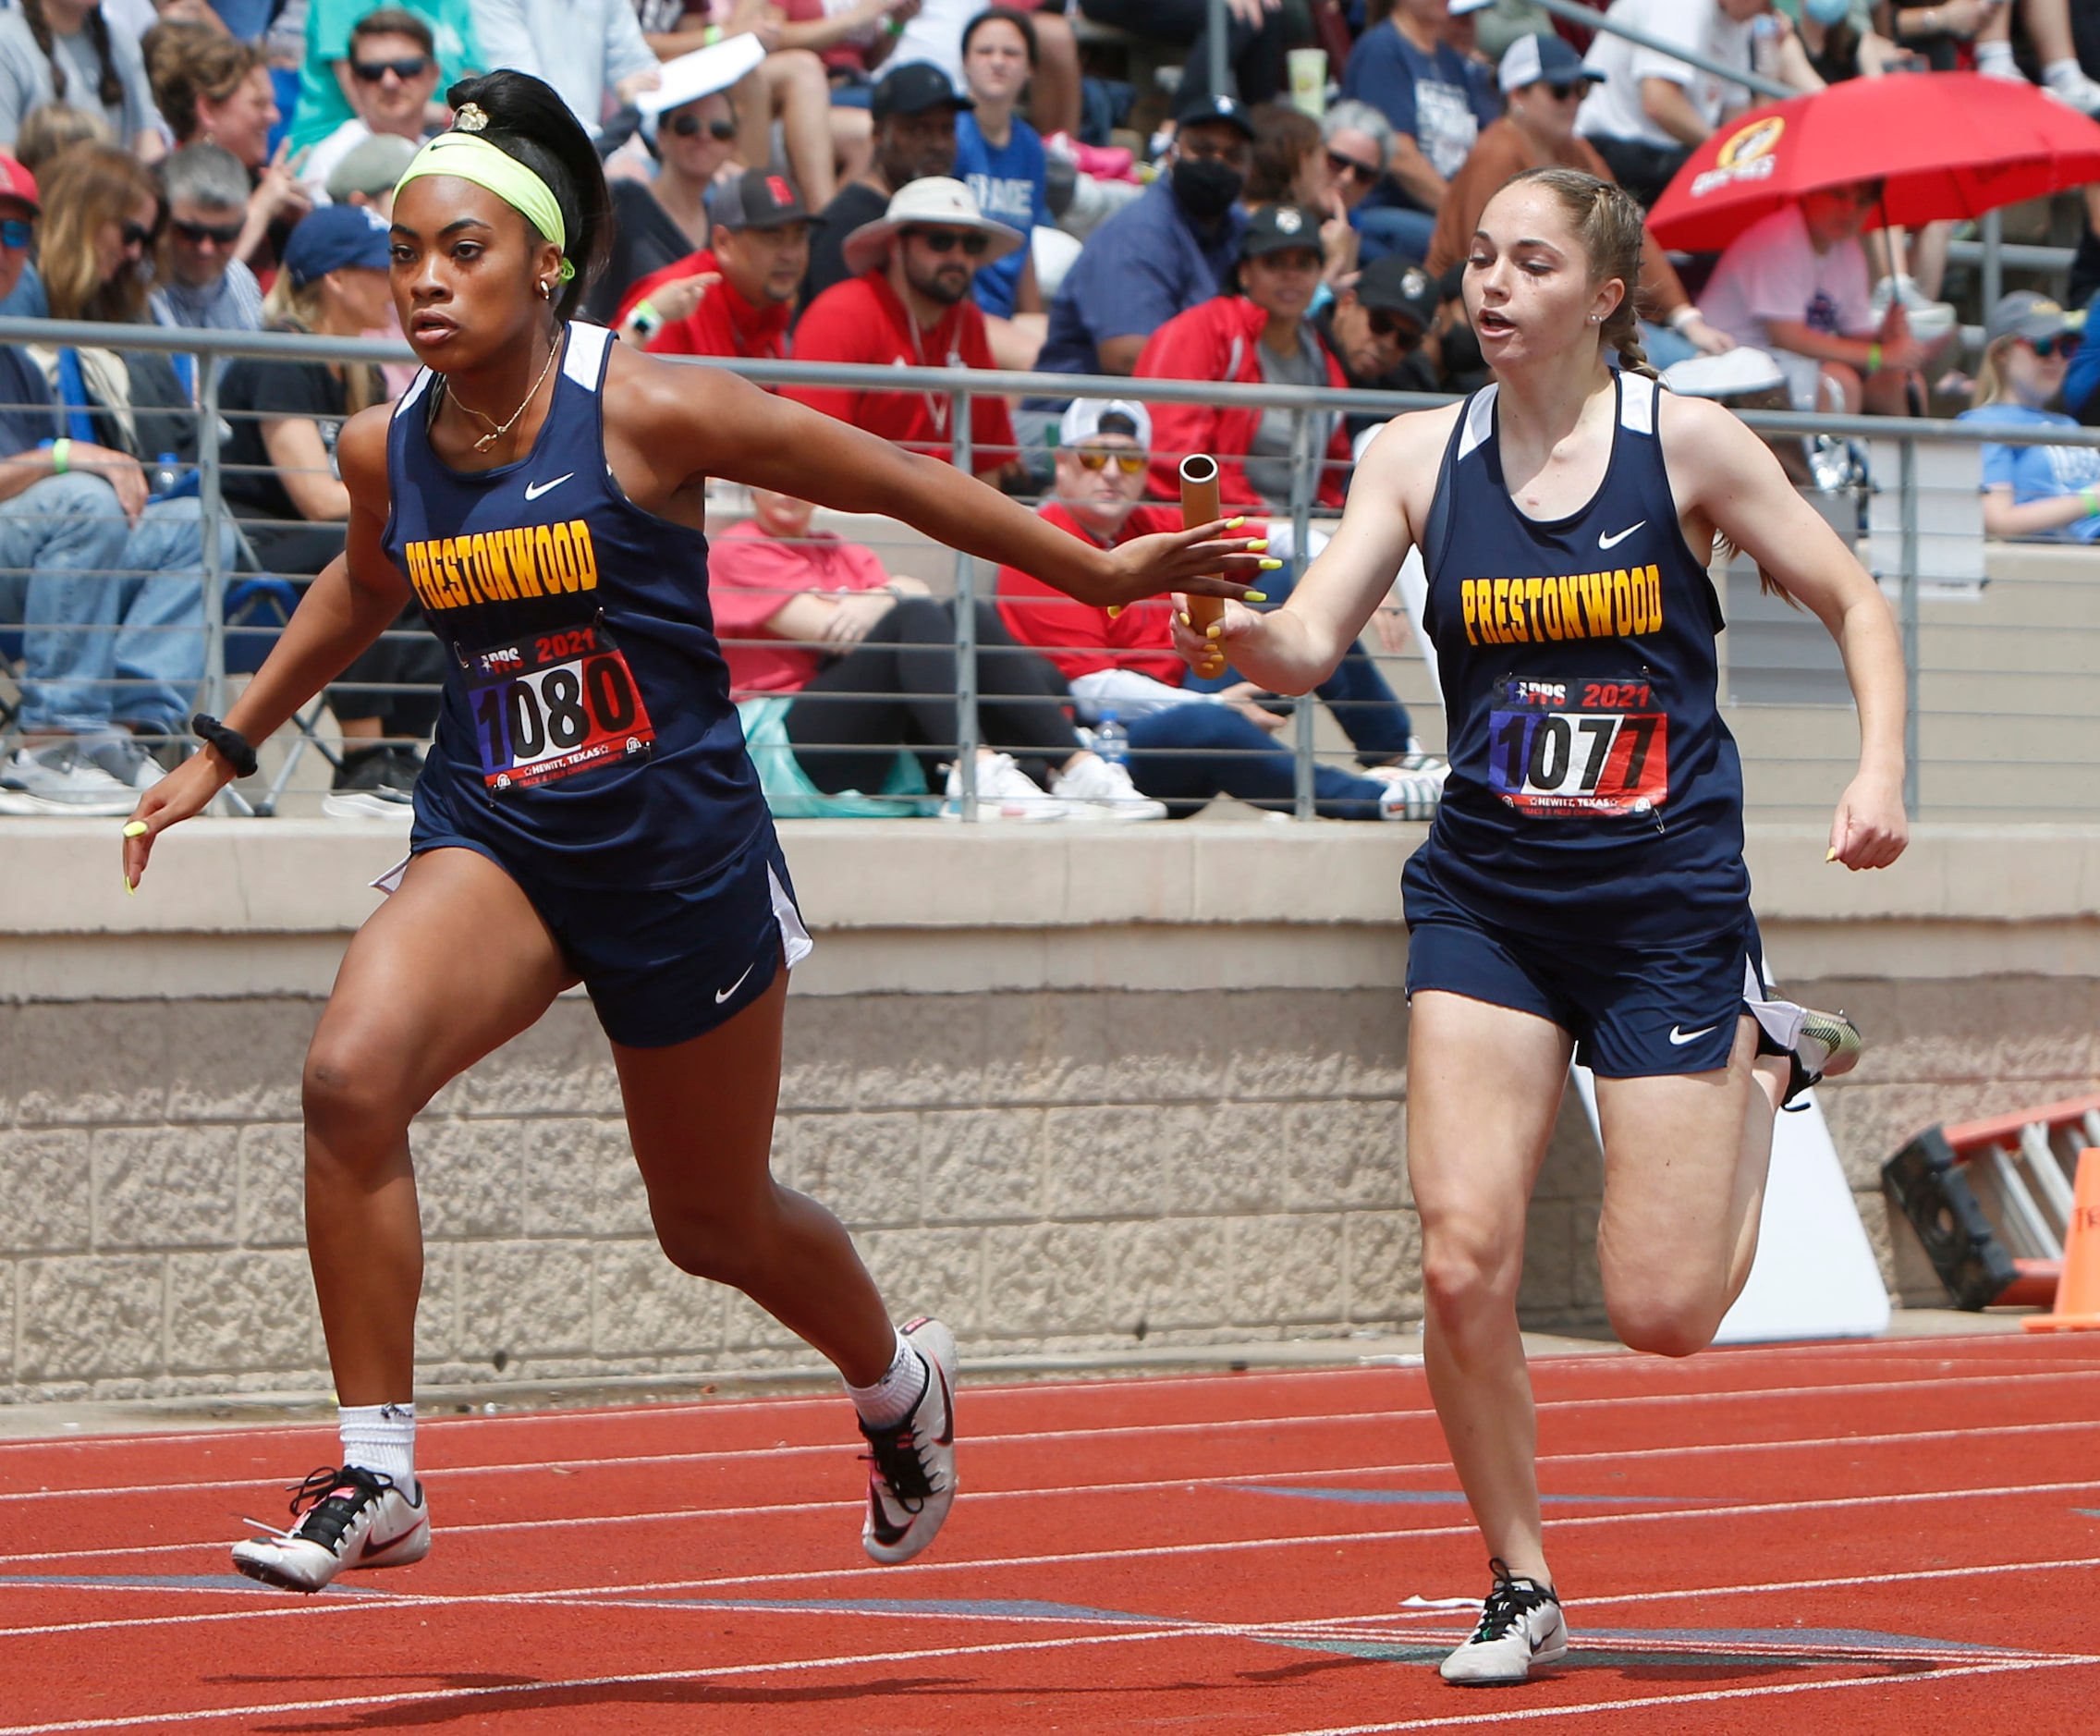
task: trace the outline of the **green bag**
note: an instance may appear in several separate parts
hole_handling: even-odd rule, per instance
[[[800,767],[787,734],[786,718],[796,696],[778,694],[748,699],[737,706],[747,745],[770,811],[778,819],[884,817],[919,817],[934,813],[938,803],[928,789],[918,756],[899,749],[880,789],[872,796],[854,789],[832,795],[818,789]]]

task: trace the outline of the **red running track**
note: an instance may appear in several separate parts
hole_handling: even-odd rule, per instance
[[[1568,1664],[1518,1689],[1452,1690],[1430,1668],[1467,1627],[1486,1577],[1417,1367],[972,1388],[958,1401],[963,1494],[933,1557],[899,1570],[870,1567],[858,1548],[860,1469],[843,1400],[800,1399],[430,1421],[419,1445],[439,1533],[430,1559],[301,1599],[231,1576],[225,1555],[242,1511],[277,1518],[283,1485],[334,1455],[332,1432],[290,1427],[0,1445],[0,1736],[66,1730],[640,1732],[1176,1730],[1249,1736],[1475,1728],[1503,1719],[1578,1732],[2065,1730],[2100,1703],[2100,1340],[2009,1338],[1722,1351],[1680,1364],[1611,1353],[1535,1363],[1550,1544],[1576,1644]]]

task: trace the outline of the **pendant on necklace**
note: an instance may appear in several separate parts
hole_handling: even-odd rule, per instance
[[[476,451],[484,452],[493,447],[499,436],[498,433],[493,432],[476,439],[473,443]]]

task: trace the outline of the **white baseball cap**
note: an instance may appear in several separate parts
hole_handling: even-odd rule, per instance
[[[983,216],[973,193],[963,181],[945,177],[926,177],[907,184],[893,196],[884,217],[860,226],[846,238],[842,251],[849,269],[858,275],[887,263],[895,236],[905,227],[918,226],[975,229],[987,234],[990,246],[975,260],[977,265],[988,264],[1019,249],[1025,241],[1018,230]]]
[[[1123,399],[1074,398],[1070,401],[1058,427],[1058,445],[1062,447],[1077,446],[1105,434],[1127,434],[1142,447],[1149,450],[1152,443],[1152,427],[1149,414],[1142,403]],[[1130,425],[1127,428],[1104,428],[1104,422],[1112,418],[1120,418]]]

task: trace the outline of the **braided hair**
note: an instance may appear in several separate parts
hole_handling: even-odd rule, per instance
[[[96,54],[100,71],[95,94],[104,108],[121,107],[125,91],[112,55],[108,24],[99,4],[86,14],[85,27]],[[55,53],[53,31],[41,0],[20,0],[20,10],[37,45],[49,62],[55,99],[62,101],[66,98],[69,80],[66,68]]]
[[[1618,305],[1602,324],[1601,337],[1616,348],[1624,369],[1653,379],[1659,377],[1648,360],[1640,335],[1635,299],[1644,239],[1644,212],[1638,202],[1616,184],[1568,167],[1551,166],[1520,172],[1504,185],[1535,184],[1552,193],[1563,208],[1587,256],[1593,286],[1617,277],[1626,288]]]

